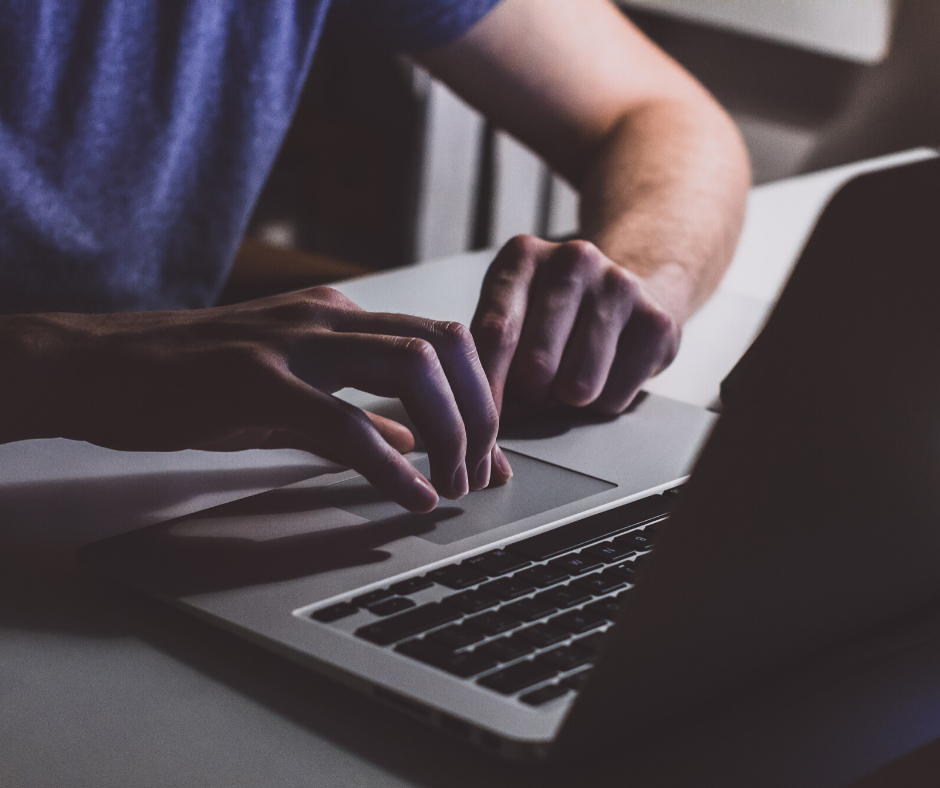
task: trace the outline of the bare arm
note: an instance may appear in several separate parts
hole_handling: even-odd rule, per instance
[[[435,75],[536,151],[581,191],[582,236],[597,245],[556,245],[530,238],[515,239],[498,256],[486,281],[472,329],[498,403],[504,388],[523,404],[535,406],[553,399],[615,413],[628,405],[645,378],[667,366],[676,352],[681,325],[713,291],[729,263],[740,228],[750,175],[747,156],[733,122],[696,81],[651,43],[608,0],[505,0],[459,40],[418,57]]]

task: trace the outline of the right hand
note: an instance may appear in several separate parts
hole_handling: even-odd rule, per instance
[[[333,459],[353,468],[400,505],[419,513],[435,508],[439,494],[454,500],[473,489],[506,482],[512,473],[496,443],[498,413],[469,331],[463,325],[394,314],[367,313],[332,288],[321,287],[226,307],[192,311],[95,315],[60,314],[39,316],[52,346],[67,348],[56,376],[61,392],[53,394],[56,435],[123,450],[175,450],[190,448],[298,447]],[[401,400],[428,449],[432,485],[400,453],[414,446],[405,427],[365,412],[332,395],[346,386]]]

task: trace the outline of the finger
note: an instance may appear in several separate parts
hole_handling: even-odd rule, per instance
[[[604,283],[600,290],[586,298],[567,344],[552,386],[552,395],[558,402],[581,408],[594,401],[603,391],[615,359],[621,334],[630,317],[637,294],[637,284],[621,268],[609,268],[604,274]]]
[[[489,487],[497,487],[506,484],[513,475],[513,473],[507,458],[498,445],[493,447],[491,454],[492,472]]]
[[[522,333],[511,364],[507,384],[514,398],[530,408],[540,407],[547,402],[566,346],[578,316],[586,290],[593,287],[601,272],[602,255],[593,245],[585,243],[571,243],[558,246],[540,266],[532,284]]]
[[[471,329],[482,366],[487,377],[497,411],[501,410],[507,375],[521,335],[526,313],[529,289],[539,263],[556,245],[530,236],[517,236],[505,244],[491,264],[484,279],[477,308],[471,324]]]
[[[490,463],[490,452],[495,443],[498,426],[498,413],[471,334],[465,326],[456,322],[435,321],[403,315],[375,313],[358,313],[337,324],[335,329],[403,337],[415,337],[428,342],[433,346],[452,392],[462,419],[466,436],[466,463],[470,489],[483,489],[489,483]]]
[[[385,441],[365,412],[331,395],[317,390],[285,371],[272,387],[271,396],[265,398],[278,415],[279,427],[307,438],[316,446],[321,447],[330,458],[356,470],[378,489],[405,508],[415,512],[428,512],[436,506],[438,498],[430,483],[394,448]]]
[[[364,411],[384,440],[401,454],[405,454],[414,450],[415,446],[414,436],[408,428],[398,422],[368,411]]]
[[[659,309],[645,305],[642,309],[638,305],[633,311],[627,324],[619,339],[615,358],[603,390],[591,407],[602,413],[611,415],[620,413],[629,406],[646,380],[663,369],[670,363],[678,347],[678,330],[671,318]]]
[[[466,461],[467,439],[463,421],[452,390],[432,344],[420,338],[337,332],[330,335],[327,352],[316,362],[321,366],[330,365],[332,383],[338,388],[348,386],[380,396],[400,398],[427,448],[431,465],[431,479],[436,489],[444,496],[455,499],[467,493],[469,488]]]

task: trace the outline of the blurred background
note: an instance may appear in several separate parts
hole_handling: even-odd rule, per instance
[[[404,57],[367,51],[351,51],[331,45],[327,30],[291,128],[257,206],[221,303],[228,303],[467,251],[498,246],[519,232],[558,237],[577,232],[577,193],[536,156],[481,116]],[[940,146],[940,2],[936,0],[617,0],[622,11],[711,90],[737,121],[751,154],[756,184],[919,145]]]

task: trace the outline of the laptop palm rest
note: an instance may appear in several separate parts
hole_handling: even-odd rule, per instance
[[[438,508],[426,515],[411,514],[381,495],[361,475],[323,487],[301,482],[123,535],[107,543],[133,584],[159,590],[164,596],[181,597],[285,581],[364,564],[380,563],[389,556],[382,548],[410,535],[443,546],[616,488],[615,484],[506,450],[515,474],[507,485],[477,493],[455,502],[443,500]],[[426,475],[429,471],[427,457],[418,457],[413,463]]]

